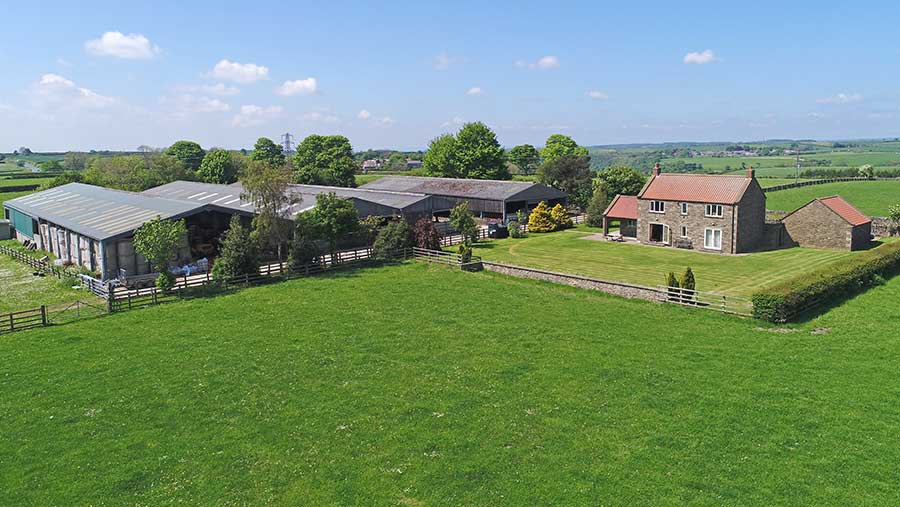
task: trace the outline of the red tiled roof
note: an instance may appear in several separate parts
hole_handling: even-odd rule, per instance
[[[633,196],[617,195],[613,200],[605,211],[603,215],[609,218],[624,219],[638,220],[637,202],[637,197]]]
[[[744,176],[701,175],[664,173],[659,175],[652,177],[638,196],[642,199],[723,204],[734,204],[740,201],[753,178]]]
[[[854,226],[861,225],[872,221],[870,218],[862,213],[849,203],[838,195],[816,199]]]

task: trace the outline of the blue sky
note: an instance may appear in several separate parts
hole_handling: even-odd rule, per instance
[[[642,142],[811,138],[844,139],[900,135],[900,43],[895,31],[900,9],[897,3],[833,2],[466,2],[178,2],[19,2],[4,5],[0,45],[0,152],[24,145],[36,150],[133,149],[140,145],[165,146],[180,138],[194,139],[206,147],[250,147],[259,135],[275,138],[287,130],[299,138],[312,133],[347,135],[355,148],[424,148],[433,136],[457,129],[462,122],[480,120],[494,128],[503,146],[530,143],[540,146],[550,133],[567,133],[583,145]]]

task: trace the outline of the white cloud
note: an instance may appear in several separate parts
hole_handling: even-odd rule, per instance
[[[465,123],[464,119],[458,116],[457,116],[448,121],[441,124],[441,127],[447,127],[457,125],[461,125]]]
[[[126,35],[117,31],[105,32],[100,38],[87,41],[85,44],[86,51],[94,55],[101,56],[108,56],[126,59],[151,59],[160,53],[160,48],[152,44],[143,34],[130,34]]]
[[[281,96],[306,95],[311,95],[316,93],[317,89],[317,79],[310,77],[302,80],[285,81],[282,85],[276,88],[276,94]]]
[[[558,68],[560,65],[558,58],[552,55],[548,55],[541,58],[534,62],[528,62],[521,60],[515,62],[515,66],[522,68],[545,70]]]
[[[434,69],[444,71],[442,70],[447,70],[450,66],[455,65],[462,62],[464,60],[462,58],[449,55],[447,52],[442,52],[434,56],[432,63]]]
[[[393,125],[396,121],[391,117],[389,116],[385,116],[380,118],[376,119],[376,124],[380,125],[385,126]]]
[[[371,113],[364,109],[358,113],[357,117],[362,120],[367,120],[371,117]]]
[[[357,114],[357,118],[364,121],[369,123],[375,126],[387,126],[392,125],[397,122],[390,116],[376,117],[372,115],[369,111],[364,109]]]
[[[172,97],[167,96],[160,99],[160,105],[171,107],[176,115],[183,116],[194,113],[208,113],[225,112],[230,110],[230,105],[217,98],[212,98],[185,93]]]
[[[607,100],[609,97],[607,93],[601,91],[595,90],[590,90],[586,92],[586,96],[593,99],[600,100]]]
[[[466,93],[466,95],[475,96],[482,95],[484,94],[484,90],[480,87],[475,86],[469,89]]]
[[[115,104],[116,99],[98,94],[90,89],[77,86],[74,82],[57,74],[50,73],[42,75],[40,79],[32,88],[32,94],[37,105],[58,108],[104,108]]]
[[[279,106],[273,106],[265,107],[254,105],[242,105],[239,113],[232,120],[232,126],[237,127],[246,127],[258,125],[268,122],[270,120],[279,116],[283,113],[283,108]]]
[[[211,76],[216,78],[243,84],[249,84],[258,81],[268,79],[269,68],[251,63],[243,64],[223,59],[216,64],[211,72]]]
[[[685,55],[683,59],[683,64],[695,64],[700,65],[712,63],[719,60],[711,49],[707,49],[700,52],[690,52]]]
[[[211,85],[186,85],[173,87],[176,91],[180,91],[186,93],[193,93],[223,97],[236,95],[241,91],[236,87],[226,85],[222,83]]]
[[[847,94],[843,93],[838,93],[838,94],[828,97],[818,99],[816,103],[825,104],[844,104],[857,103],[863,101],[863,96],[858,93]]]
[[[306,121],[321,123],[333,124],[341,122],[337,116],[322,112],[318,111],[306,112],[308,113],[303,114],[302,119]]]

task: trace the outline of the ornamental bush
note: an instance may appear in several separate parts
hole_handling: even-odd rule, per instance
[[[679,288],[679,283],[674,273],[670,271],[667,275],[665,283],[666,283],[668,298],[671,300],[678,300],[680,291]]]
[[[441,250],[441,235],[434,225],[433,221],[427,217],[423,217],[416,222],[413,229],[413,233],[416,247],[431,250]]]
[[[695,283],[695,278],[691,268],[687,267],[680,281],[680,286],[682,290],[682,294],[684,299],[692,299],[694,294],[696,284]]]
[[[752,297],[754,316],[773,322],[786,322],[817,307],[845,299],[876,285],[900,271],[900,242],[893,242],[859,254],[837,266],[829,266],[785,281],[755,293]]]
[[[223,235],[219,251],[219,255],[214,262],[211,274],[216,280],[229,279],[239,276],[259,272],[259,263],[257,258],[255,244],[251,241],[248,229],[244,227],[238,215],[232,215],[228,230]]]
[[[395,258],[399,251],[414,246],[413,230],[406,221],[401,219],[393,221],[382,227],[377,236],[373,245],[373,252],[376,258],[383,260]]]
[[[550,211],[552,221],[555,227],[555,230],[560,230],[572,227],[573,226],[573,222],[566,210],[561,204],[556,204]]]
[[[531,212],[528,221],[528,228],[529,232],[542,233],[556,231],[556,225],[553,220],[549,206],[542,200]]]

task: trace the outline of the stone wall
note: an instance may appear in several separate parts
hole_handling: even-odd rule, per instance
[[[893,226],[888,222],[887,218],[881,217],[872,217],[872,233],[880,237],[893,236],[895,237],[900,236],[900,226]]]
[[[559,273],[523,267],[483,261],[482,263],[485,270],[495,272],[514,277],[539,280],[591,290],[596,290],[626,298],[641,299],[652,301],[661,301],[661,295],[659,290],[653,288],[601,280],[576,275]]]
[[[782,220],[786,231],[793,245],[804,247],[850,250],[852,245],[852,237],[853,227],[820,201],[813,201],[806,206],[797,210]]]
[[[763,245],[767,238],[766,213],[766,196],[755,177],[737,206],[737,217],[736,244],[735,253],[744,253],[766,249]]]
[[[666,225],[670,227],[672,243],[680,239],[686,239],[692,244],[694,249],[719,253],[732,253],[732,237],[734,213],[734,206],[728,205],[723,205],[723,218],[705,217],[705,203],[687,203],[688,210],[686,215],[681,213],[680,203],[676,201],[665,201],[665,213],[653,213],[649,211],[650,200],[638,199],[638,211],[637,238],[641,243],[650,244],[650,224],[657,223]],[[704,237],[706,228],[722,229],[722,250],[717,250],[704,249]],[[686,236],[682,238],[682,228],[685,228]]]

